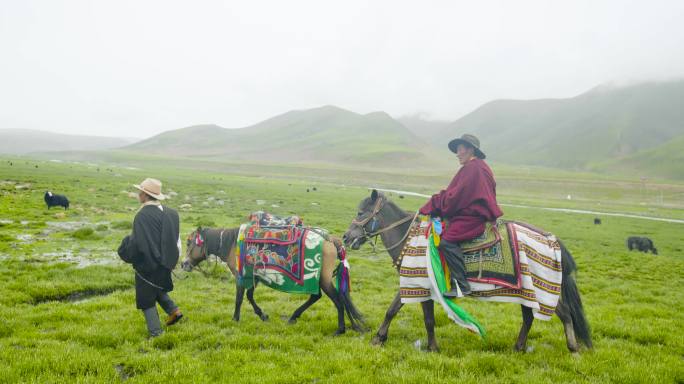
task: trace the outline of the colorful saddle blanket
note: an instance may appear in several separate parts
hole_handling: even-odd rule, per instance
[[[261,220],[242,225],[239,232],[237,245],[239,254],[238,261],[239,283],[244,287],[250,287],[254,285],[256,279],[270,287],[287,293],[318,294],[323,246],[324,241],[328,235],[327,231],[316,228],[306,228],[298,225],[280,226],[269,225],[274,221],[265,221]]]
[[[494,284],[511,288],[521,288],[521,282],[520,267],[518,257],[518,243],[510,240],[515,238],[512,229],[512,223],[501,221],[497,223],[487,223],[484,233],[475,239],[459,243],[465,257],[466,274],[469,281],[481,283]]]
[[[472,292],[469,297],[484,301],[490,301],[518,303],[532,309],[535,319],[548,320],[553,315],[561,293],[562,273],[561,252],[559,243],[554,235],[524,223],[516,222],[502,222],[488,228],[489,233],[474,241],[460,244],[468,260],[466,266]],[[407,242],[397,262],[400,274],[400,293],[402,303],[420,302],[432,299],[442,300],[442,295],[435,292],[435,277],[445,266],[444,262],[436,264],[436,268],[430,268],[429,260],[444,257],[435,249],[428,246],[428,234],[421,224],[425,226],[424,222],[415,222],[408,235]],[[512,280],[503,280],[512,275],[511,270],[515,271],[517,286],[511,285]],[[492,249],[498,244],[501,249]]]

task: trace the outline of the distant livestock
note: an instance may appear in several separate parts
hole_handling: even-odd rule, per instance
[[[64,207],[65,210],[69,208],[69,201],[67,197],[63,195],[55,194],[49,191],[47,191],[44,196],[44,199],[47,205],[48,209],[54,206],[59,206]]]
[[[600,218],[594,218],[594,223],[595,225],[599,225],[603,223],[602,222]]]
[[[646,237],[630,236],[627,240],[627,246],[629,250],[637,250],[641,252],[646,252],[646,253],[650,251],[654,254],[658,254],[657,250],[654,245],[652,240]]]

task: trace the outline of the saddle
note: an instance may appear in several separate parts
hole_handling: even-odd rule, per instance
[[[302,293],[315,294],[319,292],[318,282],[320,275],[322,248],[327,233],[304,227],[302,221],[298,216],[281,217],[260,211],[250,214],[248,223],[243,224],[238,235],[239,260],[238,258],[239,284],[244,287],[254,286],[255,278],[272,288],[291,293]]]
[[[303,221],[300,217],[295,215],[286,217],[281,217],[267,212],[261,211],[257,211],[251,213],[248,218],[248,221],[255,225],[262,227],[280,227],[303,226]]]
[[[470,240],[458,243],[465,257],[466,274],[468,281],[480,283],[494,284],[512,288],[521,288],[521,279],[518,255],[518,247],[511,223],[501,220],[493,223],[488,222],[482,235]]]

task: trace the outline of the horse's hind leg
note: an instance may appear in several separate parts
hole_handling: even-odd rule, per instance
[[[393,319],[397,314],[400,310],[403,305],[401,301],[400,293],[398,291],[386,313],[385,318],[382,324],[373,338],[371,342],[374,345],[381,345],[387,340],[387,336],[390,324]]]
[[[269,317],[267,314],[263,313],[260,307],[259,307],[254,299],[254,293],[255,287],[252,287],[247,290],[247,298],[250,303],[251,304],[256,315],[259,316],[262,321],[268,321]]]
[[[338,328],[334,335],[339,335],[345,333],[346,330],[344,314],[344,307],[342,302],[336,289],[330,284],[325,284],[320,287],[324,292],[333,302],[337,310],[338,314]]]
[[[245,288],[238,285],[237,284],[235,307],[233,319],[235,321],[239,321],[240,319],[240,310],[244,296]]]
[[[519,334],[518,339],[515,345],[515,351],[525,351],[528,335],[532,325],[534,319],[532,309],[528,307],[521,305],[523,322]]]
[[[556,308],[556,313],[561,321],[562,321],[565,333],[567,346],[571,353],[575,353],[579,352],[580,348],[575,335],[572,318],[570,314],[570,309],[566,304],[561,301],[560,300]]]
[[[298,308],[295,311],[289,319],[288,322],[290,324],[294,324],[296,323],[298,318],[302,315],[303,312],[320,299],[322,295],[320,293],[315,295],[311,295],[307,301]]]
[[[435,322],[434,313],[434,300],[429,300],[421,303],[424,315],[424,322],[428,337],[428,351],[433,352],[438,352],[439,348],[436,341],[434,331]]]

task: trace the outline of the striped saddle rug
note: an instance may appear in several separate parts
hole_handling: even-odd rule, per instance
[[[520,222],[501,221],[493,225],[488,225],[484,235],[470,242],[460,244],[466,257],[466,269],[472,292],[469,297],[484,301],[518,303],[531,308],[536,319],[547,320],[553,315],[560,296],[562,277],[560,246],[554,235]],[[422,220],[414,222],[398,262],[400,266],[400,291],[402,303],[416,303],[432,299],[441,303],[445,302],[453,308],[453,300],[445,299],[441,293],[445,291],[443,285],[449,285],[448,281],[440,283],[439,277],[445,278],[445,262],[434,242],[430,221],[422,217]],[[447,310],[450,318],[463,326],[472,329],[468,324],[457,321]]]

